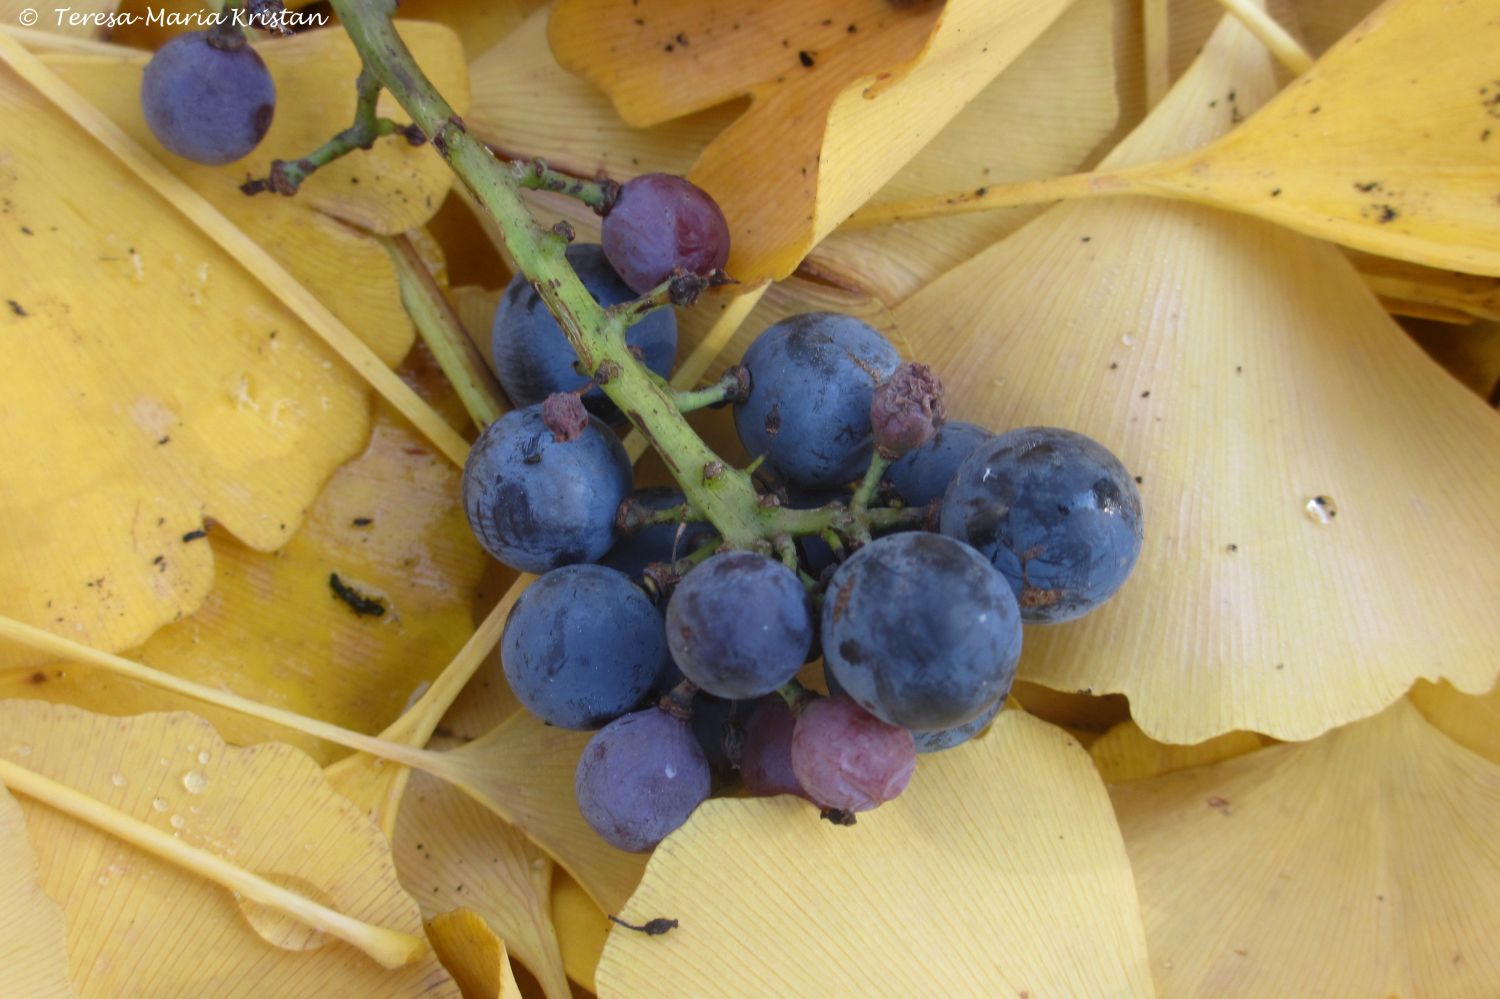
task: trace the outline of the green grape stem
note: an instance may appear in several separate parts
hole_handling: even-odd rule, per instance
[[[795,510],[764,502],[747,471],[734,468],[713,452],[686,421],[682,403],[696,404],[695,393],[676,394],[632,354],[625,343],[625,310],[601,308],[565,259],[566,238],[537,224],[521,194],[523,185],[573,193],[573,181],[534,161],[518,166],[501,162],[484,143],[470,134],[461,119],[425,75],[394,28],[392,0],[330,0],[364,65],[360,78],[360,115],[371,114],[379,88],[390,92],[499,227],[507,252],[552,312],[580,360],[581,366],[659,453],[692,507],[717,529],[724,545],[772,553],[777,536],[815,534],[830,530],[857,541],[868,540],[873,530],[922,524],[925,510],[832,506],[811,510]],[[586,201],[605,198],[609,189],[605,182],[581,182],[574,196]],[[718,387],[710,387],[702,398],[717,400]],[[669,291],[647,296],[649,307]]]

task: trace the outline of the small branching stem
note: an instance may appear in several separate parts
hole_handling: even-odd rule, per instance
[[[715,384],[700,389],[673,393],[680,412],[687,413],[707,408],[743,401],[748,394],[748,381],[741,366],[736,365],[727,370]],[[747,470],[754,472],[753,467]]]
[[[376,108],[381,86],[379,80],[367,68],[362,70],[356,81],[357,101],[353,124],[336,135],[310,154],[294,161],[273,160],[268,177],[249,180],[240,187],[247,196],[269,191],[289,196],[295,194],[307,177],[320,168],[356,150],[368,150],[379,137],[400,133],[413,145],[421,145],[426,139],[418,125],[400,125],[394,121],[377,115]]]
[[[542,158],[528,161],[514,161],[511,165],[511,170],[517,184],[522,188],[532,190],[543,190],[562,194],[579,201],[601,215],[606,214],[613,205],[619,194],[620,184],[607,179],[589,180],[564,173],[551,168]]]
[[[859,512],[868,510],[873,502],[880,482],[891,462],[880,454],[877,449],[862,481],[850,501],[851,511]]]
[[[506,164],[472,134],[420,68],[393,26],[394,0],[330,0],[363,62],[356,125],[329,144],[354,136],[369,142],[375,97],[382,88],[389,91],[497,225],[507,253],[547,305],[579,358],[580,369],[590,376],[658,453],[684,492],[688,504],[720,533],[719,546],[774,552],[773,539],[832,531],[852,544],[868,542],[873,531],[921,524],[922,511],[832,505],[814,510],[791,510],[763,502],[748,471],[732,467],[709,448],[684,418],[683,399],[630,352],[623,336],[631,318],[730,281],[722,274],[671,280],[635,303],[607,310],[597,303],[565,258],[566,234],[539,225],[522,196],[523,187],[554,190],[606,204],[608,183],[578,180],[553,171],[543,163]],[[701,397],[686,392],[688,408],[706,398],[710,404],[729,400],[718,385]],[[705,548],[689,557],[695,561],[714,550]]]

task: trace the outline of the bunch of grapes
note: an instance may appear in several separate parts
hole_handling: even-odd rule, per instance
[[[622,416],[589,375],[531,283],[517,276],[494,317],[493,350],[499,378],[518,407],[487,428],[472,448],[463,483],[467,515],[484,548],[507,565],[541,576],[514,604],[502,637],[502,666],[522,705],[547,724],[595,733],[578,762],[575,793],[584,819],[610,843],[625,850],[650,850],[711,794],[736,778],[752,795],[800,794],[838,822],[899,796],[913,775],[917,754],[951,749],[978,733],[999,713],[1022,652],[1023,624],[1058,624],[1085,614],[1119,590],[1137,559],[1142,538],[1141,501],[1127,469],[1100,444],[1068,430],[1032,426],[1000,434],[945,418],[941,384],[926,366],[905,362],[882,334],[855,318],[826,312],[794,316],[763,330],[742,358],[737,391],[727,393],[739,438],[755,461],[756,501],[769,526],[763,540],[735,547],[680,491],[633,488],[632,466],[611,423]],[[709,275],[728,259],[728,226],[710,197],[681,178],[649,174],[626,183],[603,219],[603,246],[570,245],[566,257],[601,305],[617,305],[683,274]],[[671,311],[649,311],[625,336],[633,356],[663,379],[670,374],[677,342]],[[820,657],[828,697],[797,682]]]

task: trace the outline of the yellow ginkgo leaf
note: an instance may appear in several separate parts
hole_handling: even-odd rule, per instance
[[[1110,784],[1153,777],[1163,774],[1216,763],[1252,752],[1269,744],[1270,740],[1255,733],[1245,732],[1230,732],[1193,745],[1174,745],[1159,743],[1146,736],[1134,722],[1126,721],[1114,727],[1089,746],[1089,751],[1104,780]]]
[[[207,722],[188,714],[156,714],[121,720],[40,702],[0,701],[1,753],[8,762],[82,793],[156,831],[384,931],[420,936],[423,927],[416,903],[401,890],[385,837],[359,810],[331,790],[314,762],[291,747],[272,743],[240,750],[227,746]],[[229,891],[44,805],[21,799],[44,888],[65,909],[73,981],[81,996],[161,995],[327,996],[330,983],[359,996],[457,995],[443,968],[430,953],[405,967],[387,970],[360,951],[257,904],[236,900]]]
[[[1408,320],[1405,325],[1416,341],[1435,360],[1477,394],[1493,405],[1500,401],[1497,391],[1500,387],[1500,321],[1490,321],[1463,326],[1430,321]]]
[[[521,993],[511,970],[506,945],[489,927],[481,916],[469,909],[458,909],[430,918],[426,925],[428,936],[444,965],[450,970],[466,999],[521,999]]]
[[[987,735],[955,750],[925,757],[905,794],[847,828],[820,821],[815,808],[796,798],[712,800],[699,807],[686,825],[661,843],[621,919],[637,925],[656,918],[677,919],[678,926],[659,938],[617,927],[612,930],[596,975],[601,997],[649,995],[1150,995],[1151,983],[1135,888],[1106,794],[1084,751],[1064,732],[1014,710],[1001,713]]]
[[[435,22],[446,25],[458,34],[463,44],[466,61],[471,63],[502,40],[509,37],[531,14],[547,6],[546,0],[403,0],[398,12],[402,18],[417,21]]]
[[[1500,162],[1500,86],[1492,67],[1492,14],[1482,3],[1449,7],[1441,0],[1393,0],[1367,19],[1261,111],[1207,148],[1194,148],[1167,159],[1051,180],[878,206],[862,214],[860,224],[1070,198],[1143,194],[1198,202],[1242,212],[1371,253],[1468,273],[1500,276],[1500,193],[1493,182]],[[1214,98],[1239,122],[1247,109],[1233,88]]]
[[[9,993],[28,999],[64,999],[75,995],[68,974],[67,928],[60,908],[43,890],[21,807],[4,788],[0,785],[0,968],[4,968],[4,982]]]
[[[1061,13],[1067,3],[966,0],[894,8],[887,0],[823,0],[706,6],[678,0],[655,6],[648,15],[608,0],[563,0],[554,8],[549,31],[558,62],[602,86],[628,124],[639,126],[659,123],[748,94],[750,108],[710,144],[688,176],[718,199],[732,228],[729,272],[750,286],[789,275],[810,249],[875,192]],[[746,182],[745,163],[758,163],[756,183]]]
[[[1102,441],[1137,475],[1144,503],[1145,542],[1132,578],[1110,602],[1077,623],[1029,630],[1020,675],[1060,691],[1124,692],[1140,728],[1159,742],[1194,743],[1237,729],[1297,740],[1381,711],[1421,676],[1445,675],[1464,691],[1486,690],[1496,678],[1489,623],[1500,596],[1500,522],[1490,511],[1500,466],[1475,459],[1500,449],[1500,420],[1426,358],[1384,312],[1337,249],[1245,216],[1155,199],[1061,205],[901,304],[897,324],[949,386],[949,415],[1001,430],[1023,425],[1070,427]],[[1246,109],[1274,87],[1265,53],[1243,29],[1230,21],[1218,30],[1198,63],[1110,160],[1122,164],[1198,142],[1231,124],[1221,101],[1231,90]]]
[[[421,684],[430,681],[467,640],[473,628],[471,602],[490,561],[475,541],[460,504],[461,473],[404,423],[381,407],[366,453],[338,470],[308,512],[305,526],[276,554],[258,552],[217,531],[200,545],[213,545],[214,586],[200,610],[158,631],[131,656],[158,669],[355,730],[376,732],[395,719]],[[188,708],[208,718],[225,738],[242,746],[274,738],[294,743],[324,762],[345,752],[308,736],[85,667],[63,665],[0,673],[0,696],[44,697],[111,714]],[[419,383],[441,381],[426,368],[413,376]],[[434,387],[428,398],[451,410],[453,397],[439,398]]]
[[[623,122],[605,94],[558,65],[547,39],[548,10],[539,10],[508,36],[470,63],[471,109],[465,123],[488,144],[515,158],[539,157],[556,166],[586,177],[601,173],[620,181],[647,171],[686,174],[714,137],[727,128],[744,108],[736,104],[713,108],[647,127],[633,127]]]
[[[565,871],[554,869],[551,897],[552,913],[564,964],[569,978],[588,991],[596,993],[595,972],[612,924],[584,890]]]
[[[424,774],[411,775],[398,818],[393,850],[401,879],[430,921],[446,913],[462,909],[478,917],[534,974],[549,999],[567,999],[570,992],[549,910],[552,864],[525,836],[461,793]]]
[[[877,201],[904,199],[938,192],[1055,175],[1077,168],[1114,128],[1118,115],[1113,33],[1117,12],[1112,0],[1079,0],[962,110],[874,196]],[[858,287],[892,305],[1022,225],[1041,210],[1035,207],[928,220],[879,228],[833,232],[812,251],[801,269],[846,286]]]
[[[253,549],[272,550],[285,544],[329,473],[358,450],[368,432],[367,385],[250,273],[160,200],[129,171],[7,69],[0,68],[0,107],[12,135],[0,192],[9,208],[0,227],[0,325],[10,345],[0,383],[0,427],[7,444],[7,487],[0,503],[10,539],[0,556],[0,611],[105,649],[136,645],[161,625],[197,608],[212,580],[212,556],[202,537],[209,517]],[[115,196],[79,201],[78,191],[115,191]]]
[[[1403,700],[1383,714],[1304,744],[1271,747],[1224,763],[1116,786],[1112,793],[1139,889],[1154,975],[1162,996],[1262,995],[1491,997],[1500,978],[1500,955],[1493,946],[1500,910],[1500,768],[1447,740]]]
[[[1500,765],[1500,684],[1480,696],[1462,694],[1445,682],[1433,683],[1419,680],[1408,696],[1429,722],[1460,744]]]
[[[1465,274],[1458,272],[1425,267],[1407,262],[1351,251],[1349,256],[1373,292],[1378,295],[1389,310],[1402,315],[1422,315],[1412,309],[1423,306],[1463,314],[1467,323],[1477,319],[1500,320],[1500,278]]]

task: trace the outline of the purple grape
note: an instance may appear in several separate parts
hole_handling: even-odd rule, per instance
[[[772,796],[780,794],[807,795],[796,775],[792,763],[792,742],[796,718],[780,694],[772,694],[758,701],[744,726],[740,760],[740,776],[745,789],[754,796]]]
[[[627,180],[602,223],[601,236],[604,251],[614,269],[631,288],[642,294],[662,284],[677,271],[704,276],[723,267],[728,258],[730,234],[724,215],[711,196],[682,177],[654,172]]]
[[[572,392],[587,384],[590,379],[575,368],[579,358],[532,284],[520,273],[509,284],[495,313],[492,329],[492,351],[499,380],[512,404],[518,407],[540,402],[553,392]],[[677,322],[671,309],[656,310],[633,324],[626,332],[626,345],[638,352],[648,367],[663,377],[670,375],[677,349]],[[635,298],[634,293],[611,268],[600,245],[574,244],[565,249],[566,257],[596,301],[606,308]],[[589,411],[610,422],[619,418],[619,411],[596,385],[582,397]]]
[[[194,32],[175,36],[155,53],[144,70],[140,93],[142,109],[149,128],[163,146],[180,157],[208,165],[222,165],[245,157],[256,147],[271,125],[276,99],[275,85],[261,57],[247,44],[223,47],[210,40],[210,32]]]
[[[1058,428],[1032,427],[1010,431],[981,446],[962,463],[946,493],[940,523],[942,533],[975,547],[1002,575],[1015,593],[1023,619],[1029,623],[1059,623],[1077,618],[1104,602],[1122,586],[1138,558],[1143,538],[1141,498],[1127,469],[1110,451],[1084,435]]]
[[[738,767],[744,735],[744,724],[753,702],[725,699],[699,691],[692,697],[692,714],[690,725],[714,776],[720,778],[729,778]]]
[[[594,561],[606,553],[615,541],[614,516],[631,487],[632,469],[628,456],[613,430],[594,417],[579,439],[560,443],[544,423],[541,404],[509,412],[486,428],[470,449],[463,480],[463,497],[471,529],[490,555],[520,571],[540,573],[562,565]]]
[[[883,537],[863,547],[841,566],[830,582],[822,608],[822,640],[826,665],[845,691],[866,710],[890,723],[923,732],[966,724],[1007,693],[1013,681],[1022,643],[1021,617],[1009,585],[977,551],[949,537],[925,532],[910,532]]]
[[[710,791],[710,771],[703,752],[686,722],[654,707],[619,718],[596,733],[585,747],[576,771],[575,792],[580,811],[590,826],[610,844],[624,851],[643,852],[654,848],[664,837],[682,825]]]
[[[668,604],[666,626],[672,657],[687,678],[709,694],[732,699],[751,699],[767,694],[789,681],[805,661],[814,628],[805,590],[797,575],[777,561],[754,552],[732,551],[714,555],[689,572],[677,587]]]
[[[825,807],[850,812],[867,811],[902,794],[914,772],[916,760],[913,738],[908,730],[876,719],[847,696],[817,699],[805,704],[797,716],[791,746],[791,760],[795,776],[813,801]]]
[[[661,616],[646,595],[618,571],[594,564],[575,564],[548,571],[520,596],[507,618],[501,642],[502,664],[511,688],[526,709],[551,726],[577,730],[595,729],[642,705],[658,681],[669,660]]]

